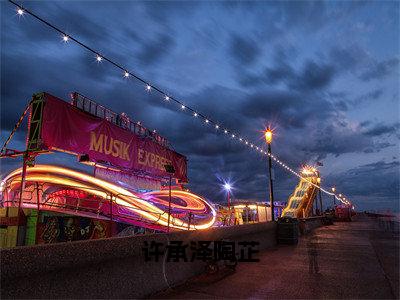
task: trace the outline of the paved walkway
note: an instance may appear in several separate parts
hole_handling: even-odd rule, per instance
[[[239,263],[235,273],[218,279],[201,276],[171,291],[157,295],[157,298],[178,298],[182,299],[197,298],[239,298],[244,299],[287,298],[378,298],[382,299],[399,298],[399,237],[390,232],[383,232],[376,221],[362,215],[353,222],[349,223],[340,223],[316,229],[313,234],[301,238],[298,246],[279,246],[275,249],[264,251],[259,254],[260,263]]]

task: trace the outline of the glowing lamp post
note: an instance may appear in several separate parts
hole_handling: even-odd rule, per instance
[[[336,191],[335,187],[332,187],[331,189],[333,193],[333,202],[334,208],[336,206],[335,195],[335,191]]]
[[[232,187],[229,183],[225,183],[224,186],[224,188],[227,192],[227,202],[228,210],[230,210],[230,202],[231,202],[230,198],[230,194]]]
[[[228,214],[229,218],[228,223],[229,226],[231,223],[231,210],[230,206],[231,198],[231,191],[232,187],[229,183],[225,183],[224,186],[225,191],[226,189],[227,194],[227,198]]]
[[[273,134],[270,128],[268,126],[268,128],[264,133],[266,142],[268,146],[268,159],[269,179],[269,194],[270,198],[271,214],[271,218],[273,222],[274,220],[274,204],[273,187],[272,168],[272,160],[271,145]]]

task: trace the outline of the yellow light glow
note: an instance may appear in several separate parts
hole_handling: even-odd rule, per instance
[[[272,131],[268,128],[265,132],[265,139],[268,144],[270,144],[272,141],[272,135],[273,137]]]

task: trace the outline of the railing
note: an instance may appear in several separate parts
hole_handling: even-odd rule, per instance
[[[105,119],[114,124],[122,128],[129,130],[135,134],[139,136],[144,138],[148,138],[161,145],[167,148],[171,148],[170,147],[168,140],[157,133],[146,128],[139,123],[141,122],[134,122],[130,120],[129,116],[124,113],[119,114],[76,92],[71,93],[72,105],[92,115]]]

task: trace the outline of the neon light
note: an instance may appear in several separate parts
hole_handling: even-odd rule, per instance
[[[169,191],[165,190],[146,193],[135,193],[114,184],[87,174],[61,167],[49,165],[38,165],[27,169],[26,182],[42,182],[50,184],[54,186],[61,186],[59,194],[51,194],[54,198],[66,196],[73,197],[76,195],[80,198],[85,194],[97,196],[103,200],[109,200],[111,196],[114,204],[115,203],[118,212],[122,212],[119,217],[123,218],[126,215],[138,215],[146,221],[155,223],[161,226],[167,226],[168,214],[165,208],[168,204],[168,195]],[[212,206],[203,198],[187,191],[177,190],[171,190],[172,198],[178,200],[180,204],[173,202],[171,204],[172,210],[170,218],[171,222],[170,226],[177,229],[184,230],[206,229],[212,226],[216,219],[216,212]],[[9,183],[2,193],[6,193],[17,188],[21,181],[22,168],[12,172],[3,180],[4,184]],[[174,216],[174,210],[180,213],[190,213],[194,216],[189,225],[186,221]],[[22,206],[29,207],[33,204],[24,202]],[[63,211],[62,206],[58,210]],[[13,203],[16,205],[17,201]]]

